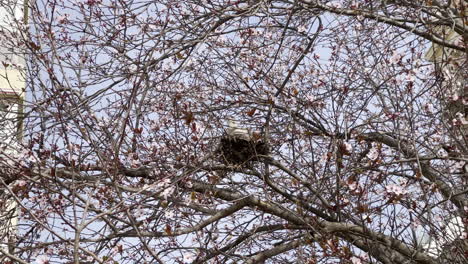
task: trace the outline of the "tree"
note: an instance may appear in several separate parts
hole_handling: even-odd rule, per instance
[[[4,46],[22,49],[29,64],[23,70],[28,79],[24,107],[22,138],[17,154],[2,155],[0,183],[4,196],[17,201],[20,214],[17,238],[10,251],[2,250],[4,262],[71,263],[446,263],[465,263],[467,258],[466,229],[458,224],[452,237],[443,234],[455,218],[466,222],[467,200],[467,115],[462,110],[448,111],[446,106],[467,104],[463,92],[453,90],[450,82],[463,82],[466,77],[466,1],[316,1],[312,0],[204,1],[141,0],[127,1],[88,0],[78,1],[40,0],[29,3],[30,20],[28,26],[16,21],[19,30],[12,36],[2,31]],[[258,155],[250,161],[232,164],[219,157],[219,145],[231,118],[269,147],[268,155]],[[432,44],[442,48],[442,53],[459,54],[429,61],[423,58]],[[447,63],[453,68],[451,74],[444,73]],[[428,240],[437,241],[434,248],[428,248]],[[448,38],[448,28],[455,32]]]

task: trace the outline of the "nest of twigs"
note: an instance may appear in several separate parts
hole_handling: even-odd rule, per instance
[[[220,156],[222,162],[228,165],[239,165],[254,161],[259,161],[259,155],[268,155],[270,151],[268,144],[261,140],[257,140],[253,139],[249,140],[242,138],[228,135],[224,135],[221,139],[217,151]]]

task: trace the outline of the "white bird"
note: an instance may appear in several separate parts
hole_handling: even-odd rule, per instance
[[[236,121],[232,119],[228,119],[228,127],[226,131],[227,135],[233,137],[235,137],[249,141],[251,140],[251,134],[249,130],[244,128],[240,128],[237,121]]]

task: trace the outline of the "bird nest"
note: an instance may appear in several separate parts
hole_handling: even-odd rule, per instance
[[[269,148],[268,144],[261,140],[241,138],[241,137],[232,136],[225,134],[221,139],[217,151],[220,155],[220,158],[223,163],[230,165],[239,165],[254,161],[259,161],[259,155],[269,155]]]

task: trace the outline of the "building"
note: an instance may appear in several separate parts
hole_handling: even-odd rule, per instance
[[[9,158],[17,152],[19,147],[18,143],[21,138],[23,101],[25,93],[25,81],[24,70],[26,65],[23,53],[18,50],[18,46],[9,45],[17,30],[19,25],[25,22],[27,12],[24,12],[24,2],[20,0],[0,1],[0,262],[3,263],[5,252],[9,254],[13,254],[11,245],[14,241],[17,229],[18,217],[18,210],[16,201],[11,198],[11,193],[6,186],[12,183],[1,173],[10,163]]]
[[[466,140],[468,133],[468,86],[466,83],[468,76],[468,62],[466,52],[449,48],[436,44],[432,44],[425,56],[426,60],[433,62],[439,74],[443,79],[442,89],[446,96],[443,103],[445,107],[445,117],[448,123],[460,128],[461,136]],[[444,41],[460,46],[466,43],[466,36],[462,36],[454,30],[454,26],[466,28],[468,21],[468,8],[467,4],[460,0],[452,1],[452,9],[457,10],[465,10],[464,14],[457,17],[450,18],[454,24],[452,27],[444,26],[439,26],[434,28],[434,32],[441,37]]]
[[[466,51],[461,51],[449,48],[436,44],[432,44],[425,56],[426,60],[433,62],[439,75],[442,79],[441,86],[443,96],[441,104],[443,108],[443,115],[444,121],[451,129],[451,133],[454,137],[454,145],[459,144],[466,144],[468,137],[468,85],[465,83],[468,76],[468,62]],[[453,216],[450,218],[446,219],[446,223],[438,235],[432,235],[424,234],[423,250],[431,256],[437,259],[443,263],[461,263],[466,260],[463,254],[468,248],[468,244],[466,241],[466,227],[463,218],[459,216]],[[468,7],[464,1],[457,0],[451,2],[451,10],[465,10],[463,15],[450,18],[453,23],[453,27],[441,26],[434,28],[434,32],[443,38],[447,42],[461,46],[466,43],[466,39],[454,30],[455,27],[467,28]],[[465,163],[461,177],[468,177],[468,164]],[[460,152],[461,158],[468,158],[461,152]]]

